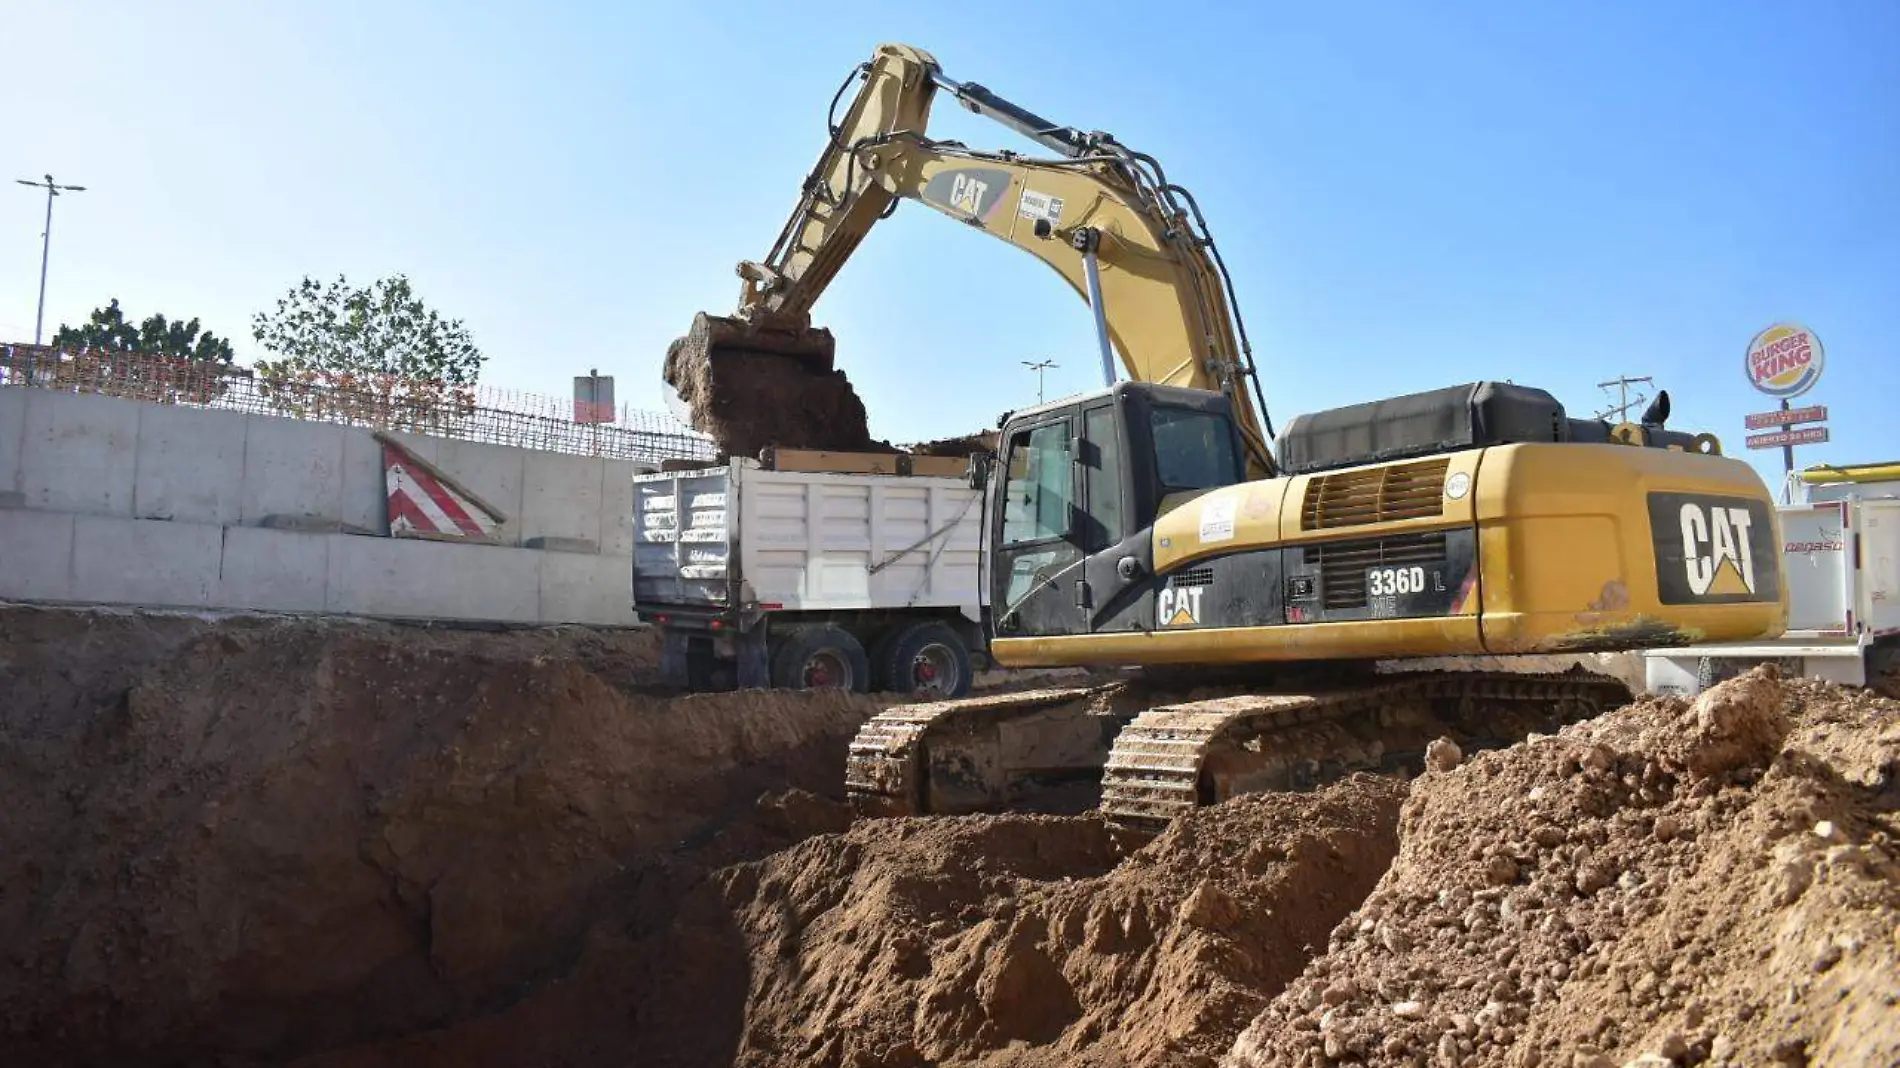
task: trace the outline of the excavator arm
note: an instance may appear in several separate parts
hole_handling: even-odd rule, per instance
[[[884,45],[840,87],[832,112],[856,78],[863,83],[842,116],[829,123],[830,139],[804,185],[799,202],[764,261],[741,263],[742,292],[739,311],[718,333],[722,343],[787,353],[806,348],[829,364],[830,335],[811,329],[810,310],[871,228],[907,198],[1029,252],[1056,270],[1094,309],[1106,375],[1112,375],[1113,351],[1131,379],[1221,392],[1229,398],[1249,456],[1250,477],[1269,477],[1277,471],[1269,444],[1272,432],[1226,272],[1193,197],[1167,180],[1156,160],[1123,147],[1110,136],[1057,126],[977,86],[948,79],[931,56],[910,46]],[[932,99],[941,88],[971,110],[993,118],[1051,151],[1047,158],[975,150],[925,136]]]

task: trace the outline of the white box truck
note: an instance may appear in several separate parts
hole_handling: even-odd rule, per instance
[[[1806,501],[1777,509],[1782,551],[1779,562],[1789,601],[1788,629],[1775,641],[1737,645],[1708,645],[1646,651],[1645,658],[1646,687],[1650,692],[1691,695],[1760,663],[1774,662],[1785,676],[1810,676],[1875,689],[1900,699],[1900,465],[1866,465],[1858,468],[1815,468],[1797,476],[1807,485]]]
[[[974,672],[985,664],[980,571],[983,496],[962,475],[899,473],[915,467],[938,472],[962,467],[963,461],[788,452],[711,467],[633,477],[633,609],[663,634],[662,676],[669,684],[697,689],[842,686],[857,690],[960,696],[968,692]]]

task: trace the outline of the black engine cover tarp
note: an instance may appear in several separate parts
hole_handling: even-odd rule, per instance
[[[1459,449],[1525,442],[1552,442],[1572,440],[1572,428],[1561,403],[1545,390],[1505,383],[1478,382],[1296,416],[1278,439],[1279,464],[1285,474],[1299,474],[1352,465],[1436,454]]]

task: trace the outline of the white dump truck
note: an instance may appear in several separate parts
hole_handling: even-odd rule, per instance
[[[1695,646],[1645,652],[1647,687],[1651,692],[1689,695],[1765,661],[1775,663],[1785,676],[1814,676],[1853,686],[1866,686],[1900,699],[1900,463],[1812,468],[1794,476],[1807,499],[1778,508],[1782,550],[1779,563],[1789,598],[1788,630],[1777,640],[1763,643]]]
[[[968,692],[975,670],[987,664],[981,624],[981,492],[971,487],[964,459],[768,449],[759,460],[736,458],[726,465],[634,476],[632,582],[635,612],[663,633],[662,676],[670,684],[698,689],[843,687],[856,690],[960,696]]]

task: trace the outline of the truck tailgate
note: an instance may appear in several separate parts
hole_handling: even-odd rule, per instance
[[[733,535],[729,506],[732,496],[728,469],[723,467],[636,477],[634,483],[633,526],[634,535],[633,580],[635,605],[728,606],[732,598],[731,566]]]
[[[1820,504],[1785,506],[1778,509],[1783,541],[1782,569],[1789,596],[1788,632],[1847,635],[1852,630],[1853,591],[1848,506],[1844,501]]]

